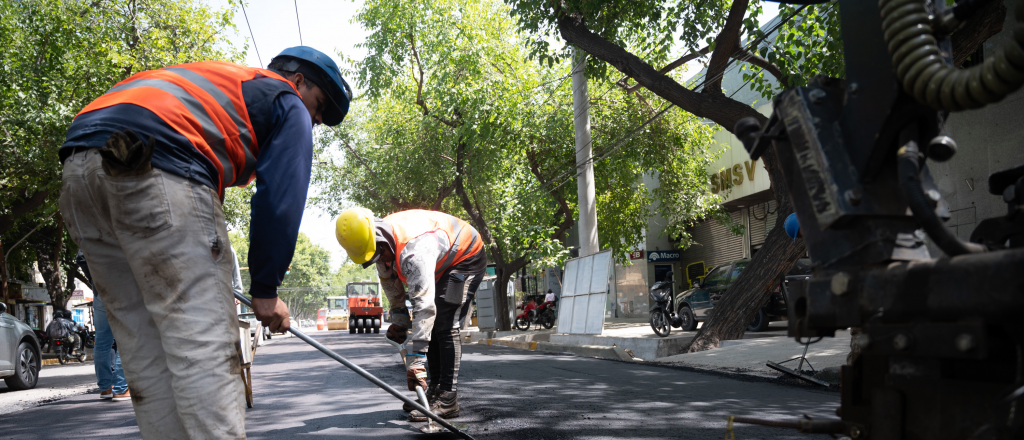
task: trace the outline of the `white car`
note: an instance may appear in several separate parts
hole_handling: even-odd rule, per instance
[[[6,313],[7,305],[0,302],[0,378],[3,378],[8,388],[12,390],[24,390],[34,388],[38,382],[39,372],[41,368],[41,355],[39,343],[32,328]]]

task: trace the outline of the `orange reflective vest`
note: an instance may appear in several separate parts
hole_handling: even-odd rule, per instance
[[[483,242],[479,235],[478,231],[466,222],[456,217],[440,212],[424,210],[409,210],[400,212],[388,216],[382,219],[391,225],[396,244],[396,267],[398,275],[402,282],[407,283],[406,277],[402,274],[400,257],[406,245],[412,240],[424,234],[437,231],[444,232],[451,244],[449,249],[435,265],[435,281],[439,279],[445,270],[459,263],[483,250]]]
[[[259,148],[242,94],[242,82],[264,76],[287,82],[298,95],[294,85],[272,71],[217,61],[207,61],[184,64],[138,73],[119,83],[80,111],[78,115],[120,104],[133,104],[150,110],[176,131],[191,141],[195,148],[210,160],[220,173],[219,192],[222,196],[225,187],[249,184],[253,180]],[[145,133],[139,136],[146,140]]]

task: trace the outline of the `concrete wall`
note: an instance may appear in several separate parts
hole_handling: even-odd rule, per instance
[[[953,216],[946,224],[958,237],[967,240],[979,221],[983,219],[1006,215],[1006,205],[999,196],[991,195],[988,190],[988,177],[991,173],[1024,163],[1024,120],[1024,91],[1019,90],[998,103],[978,110],[954,113],[949,116],[943,133],[955,138],[960,150],[952,159],[944,163],[928,162],[929,169]],[[1008,23],[1003,31],[987,41],[984,46],[985,58],[989,58],[1012,37],[1013,26]],[[929,245],[933,257],[943,255],[934,245]],[[1006,1],[1008,10],[1013,11],[1016,1]]]

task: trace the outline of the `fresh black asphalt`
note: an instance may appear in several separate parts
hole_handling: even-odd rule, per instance
[[[454,420],[477,439],[723,439],[727,415],[793,420],[805,414],[815,418],[833,417],[839,398],[838,393],[655,366],[535,352],[492,346],[464,345],[459,390],[462,417]],[[293,337],[258,348],[253,369],[255,407],[247,411],[246,425],[249,439],[279,439],[317,437],[346,438],[409,438],[432,439],[455,438],[446,434],[424,435],[414,428],[420,425],[407,422],[400,401]],[[0,439],[138,438],[139,433],[129,404],[98,400],[96,393],[88,393],[0,417]],[[383,341],[383,334],[350,335],[346,332],[317,332],[313,337],[396,388],[404,389],[405,375],[395,350]],[[776,428],[735,425],[736,439],[826,439],[826,435],[807,435]]]

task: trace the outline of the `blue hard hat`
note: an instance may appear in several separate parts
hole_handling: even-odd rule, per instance
[[[286,49],[276,56],[271,62],[272,63],[280,57],[284,57],[304,61],[316,67],[322,75],[305,75],[308,79],[322,89],[331,101],[332,106],[328,105],[322,116],[325,125],[332,126],[341,123],[347,113],[352,97],[352,90],[342,76],[340,70],[334,61],[327,55],[315,49],[305,46],[297,46]],[[296,63],[292,68],[285,68],[286,71],[297,71],[300,64]]]
[[[800,231],[800,225],[795,213],[791,213],[785,220],[784,223],[784,228],[788,236],[795,240],[796,240]]]

